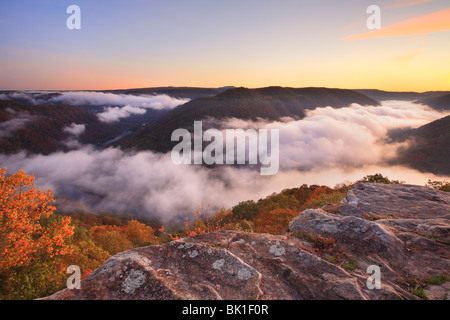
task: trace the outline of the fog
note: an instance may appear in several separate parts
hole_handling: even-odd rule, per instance
[[[0,123],[0,138],[3,138],[8,137],[12,135],[18,130],[24,128],[28,122],[32,121],[36,118],[29,115],[23,114],[19,114],[17,113],[13,118]]]
[[[100,121],[107,122],[116,122],[123,118],[138,114],[142,115],[146,113],[148,109],[162,110],[174,108],[191,100],[184,98],[175,98],[164,94],[156,95],[143,95],[121,94],[86,91],[53,92],[49,91],[34,91],[32,92],[13,92],[0,94],[0,99],[13,100],[17,100],[36,105],[49,103],[54,104],[67,104],[84,107],[89,106],[103,106],[103,111],[96,114]]]
[[[426,106],[405,102],[389,101],[378,107],[353,105],[346,108],[334,109],[329,107],[311,110],[303,120],[284,119],[278,122],[248,121],[233,119],[217,122],[218,128],[257,128],[280,129],[280,171],[274,176],[261,176],[259,171],[240,165],[217,166],[213,169],[198,165],[175,165],[169,154],[156,154],[150,151],[132,153],[113,148],[98,150],[85,145],[67,153],[59,152],[48,155],[27,156],[24,152],[14,155],[0,155],[0,164],[11,172],[23,169],[28,173],[36,175],[36,184],[43,189],[51,188],[53,192],[78,199],[100,210],[112,210],[132,212],[142,216],[158,218],[164,221],[193,214],[200,205],[209,203],[214,208],[230,208],[242,200],[256,200],[287,188],[297,187],[303,184],[318,184],[332,187],[338,183],[355,181],[369,174],[380,173],[391,178],[414,184],[425,185],[428,179],[441,180],[445,178],[403,167],[388,165],[388,160],[395,157],[399,145],[388,140],[387,135],[390,130],[417,127],[447,115],[435,111]],[[74,134],[83,128],[73,127]]]
[[[61,103],[79,106],[122,106],[131,105],[138,108],[167,109],[171,109],[190,100],[186,98],[175,98],[164,94],[156,95],[142,94],[144,95],[121,94],[93,91],[25,91],[21,92],[10,92],[0,94],[0,99],[13,100],[23,100],[29,103],[34,104],[51,103],[56,104]]]
[[[130,105],[126,105],[123,107],[109,107],[105,108],[103,112],[97,114],[97,115],[99,119],[100,120],[104,122],[116,122],[123,118],[126,118],[134,114],[141,114],[141,115],[146,113],[146,109],[144,108],[134,107]]]
[[[116,106],[124,106],[129,105],[138,108],[150,108],[159,110],[162,109],[170,109],[189,101],[189,99],[176,98],[165,95],[142,95],[120,94],[97,92],[79,91],[81,92],[63,92],[58,96],[50,98],[48,101],[52,103],[64,103],[78,106],[83,105],[94,105],[99,106],[103,105]]]

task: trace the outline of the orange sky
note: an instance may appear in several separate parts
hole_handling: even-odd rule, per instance
[[[450,8],[442,10],[410,19],[386,26],[380,29],[365,33],[348,37],[343,40],[358,40],[372,38],[394,37],[409,36],[414,36],[433,33],[435,32],[446,31],[450,30]]]
[[[205,87],[234,86],[259,87],[275,85],[296,87],[317,86],[348,88],[372,88],[396,91],[450,90],[450,10],[448,0],[377,0],[381,10],[381,30],[369,31],[366,26],[368,1],[347,0],[323,2],[304,0],[281,1],[269,0],[219,0],[212,2],[208,0],[161,2],[131,0],[123,3],[110,3],[107,7],[101,1],[77,0],[82,16],[81,30],[68,30],[65,23],[67,18],[65,5],[60,3],[28,1],[25,11],[23,4],[11,1],[0,3],[0,89],[61,89],[65,90],[130,88],[157,86],[200,86]]]

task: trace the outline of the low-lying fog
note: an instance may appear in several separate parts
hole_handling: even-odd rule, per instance
[[[413,184],[425,185],[429,179],[438,180],[447,179],[400,166],[389,166],[387,161],[395,157],[399,144],[389,142],[386,138],[390,130],[417,127],[446,116],[426,106],[403,101],[386,101],[380,106],[360,106],[355,104],[346,108],[334,109],[330,107],[316,109],[308,112],[303,120],[284,119],[278,122],[254,122],[235,119],[228,119],[217,124],[219,128],[256,128],[279,129],[279,173],[271,176],[262,176],[260,172],[241,165],[216,166],[212,169],[199,165],[175,165],[169,154],[156,154],[150,151],[129,153],[113,148],[97,150],[87,144],[67,153],[59,152],[48,155],[27,156],[24,152],[13,155],[0,155],[0,164],[11,172],[23,170],[36,176],[36,184],[43,189],[52,189],[54,193],[78,199],[100,210],[112,210],[132,212],[143,216],[157,218],[164,221],[192,214],[202,203],[217,207],[229,208],[241,201],[262,198],[286,188],[296,187],[306,184],[334,185],[343,182],[353,182],[369,174],[378,173]],[[133,107],[144,108],[143,104]],[[72,130],[81,129],[73,126]]]

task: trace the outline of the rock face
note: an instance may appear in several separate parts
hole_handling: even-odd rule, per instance
[[[162,245],[145,247],[126,251],[115,255],[81,282],[81,289],[64,289],[44,299],[244,299],[248,300],[261,299],[418,299],[411,293],[415,287],[431,276],[441,274],[448,275],[449,265],[449,235],[450,195],[430,188],[406,185],[383,185],[366,183],[356,185],[339,205],[328,205],[320,209],[305,210],[290,223],[289,234],[282,236],[226,231],[204,234],[175,241]],[[381,273],[381,289],[369,289],[367,267],[371,265],[379,266]],[[436,299],[447,299],[448,283],[438,286],[430,286],[429,297]]]

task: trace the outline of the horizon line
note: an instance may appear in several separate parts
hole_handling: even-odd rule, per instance
[[[303,89],[308,88],[321,88],[332,89],[351,90],[355,91],[362,90],[375,90],[387,92],[410,93],[442,92],[450,92],[450,88],[447,90],[437,90],[411,91],[386,90],[375,88],[345,88],[337,87],[315,86],[307,86],[297,87],[289,86],[271,85],[259,87],[231,86],[221,86],[215,87],[203,86],[190,86],[182,85],[180,86],[161,86],[139,87],[126,88],[106,89],[6,89],[0,88],[0,92],[9,91],[39,91],[43,92],[47,91],[56,92],[63,92],[67,91],[74,92],[99,92],[114,91],[131,90],[154,89],[163,89],[167,88],[180,89],[184,88],[189,89],[216,89],[227,88],[232,89],[243,88],[252,90],[254,89],[271,88],[275,87],[284,88]]]

